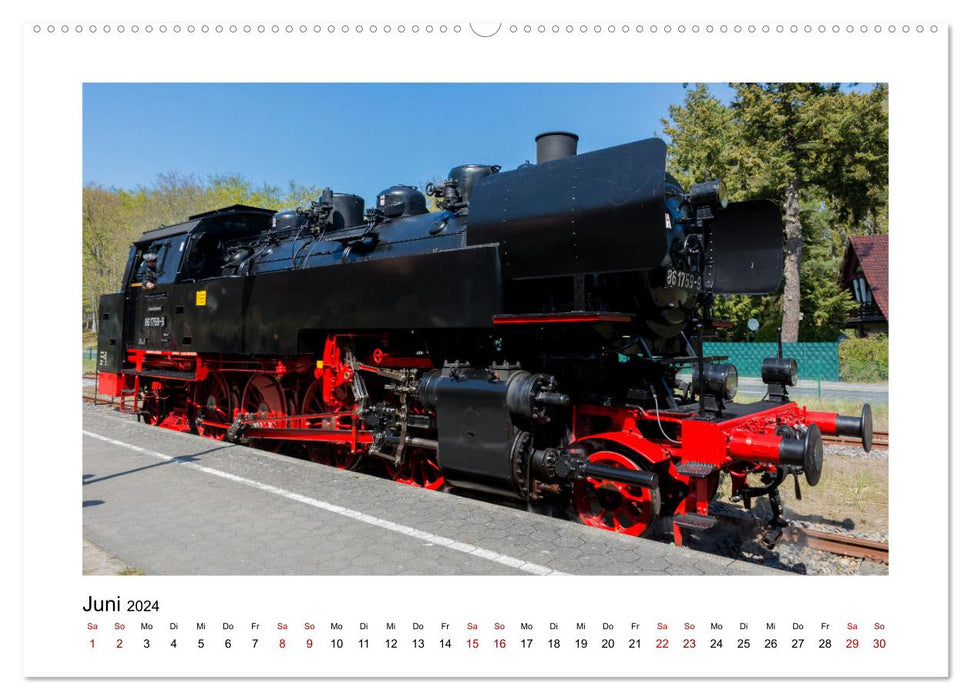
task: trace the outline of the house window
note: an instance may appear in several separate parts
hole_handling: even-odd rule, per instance
[[[861,275],[854,278],[853,281],[853,290],[855,300],[862,306],[867,306],[872,305],[873,301],[872,291],[867,283],[866,278]]]

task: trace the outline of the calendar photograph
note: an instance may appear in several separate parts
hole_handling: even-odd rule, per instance
[[[88,575],[795,575],[887,575],[889,571],[889,86],[885,83],[668,83],[86,83],[83,87],[82,289],[83,415],[83,574]]]

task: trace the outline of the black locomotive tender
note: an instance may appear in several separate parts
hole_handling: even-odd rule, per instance
[[[734,501],[767,495],[773,508],[772,534],[784,524],[778,486],[789,475],[815,486],[822,470],[821,434],[858,435],[869,450],[873,428],[868,405],[858,418],[808,411],[788,399],[786,388],[797,382],[795,361],[778,356],[763,363],[766,399],[749,405],[732,402],[738,380],[735,368],[703,353],[702,336],[715,324],[710,311],[714,294],[771,294],[781,279],[783,244],[780,211],[769,201],[728,202],[721,180],[682,188],[665,170],[666,146],[655,138],[576,155],[577,136],[556,131],[537,136],[537,163],[501,173],[498,166],[471,164],[454,167],[443,184],[426,188],[441,210],[427,211],[425,192],[399,185],[380,192],[374,209],[365,210],[363,198],[326,189],[308,208],[282,212],[237,205],[193,216],[188,221],[145,233],[132,247],[120,292],[100,298],[99,388],[156,425],[264,447],[297,446],[316,461],[347,469],[379,466],[398,481],[435,489],[451,486],[569,512],[586,524],[635,535],[650,535],[660,517],[679,544],[686,529],[705,530],[715,522],[707,510],[723,472],[730,476]],[[145,256],[156,255],[154,270],[146,273]]]

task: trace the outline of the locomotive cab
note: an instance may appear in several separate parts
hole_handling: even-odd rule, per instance
[[[201,280],[219,277],[227,248],[237,240],[252,237],[268,227],[273,211],[265,209],[236,205],[192,216],[185,222],[146,232],[133,244],[119,302],[123,309],[113,312],[119,315],[119,327],[113,335],[123,335],[125,348],[149,351],[187,351],[193,349],[194,329],[200,326],[199,310],[195,310],[194,290],[188,287]],[[114,337],[105,340],[118,342],[122,339]]]

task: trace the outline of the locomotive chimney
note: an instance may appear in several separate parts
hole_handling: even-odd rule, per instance
[[[575,156],[577,152],[577,144],[579,137],[573,133],[559,131],[561,132],[546,132],[536,136],[536,160],[537,164],[561,158]]]

